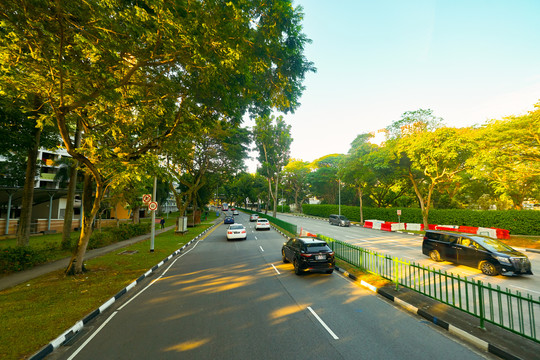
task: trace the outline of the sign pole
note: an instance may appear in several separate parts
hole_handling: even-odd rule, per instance
[[[155,210],[151,210],[151,239],[150,252],[154,252],[154,248],[155,230]],[[157,176],[155,176],[154,179],[153,193],[152,200],[156,202],[156,196],[157,180]]]

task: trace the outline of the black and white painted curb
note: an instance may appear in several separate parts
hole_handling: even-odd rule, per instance
[[[363,286],[393,302],[403,308],[426,319],[434,324],[467,341],[486,351],[506,360],[518,360],[520,359],[497,346],[487,342],[443,320],[438,318],[430,313],[404,301],[394,296],[381,288],[378,288],[362,280],[358,281],[358,278],[354,275],[336,266],[336,270],[340,271],[345,276],[359,283]]]
[[[115,295],[102,305],[77,323],[58,337],[29,358],[31,360],[39,360],[44,358],[58,348],[78,334],[78,332],[82,330],[85,324],[86,324],[109,308],[109,307],[121,297],[170,260],[181,253],[192,244],[200,239],[204,235],[216,226],[221,224],[221,222],[217,222],[169,256],[153,267]]]

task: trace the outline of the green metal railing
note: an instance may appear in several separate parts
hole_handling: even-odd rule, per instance
[[[294,235],[298,234],[297,230],[297,226],[295,225],[274,217],[267,214],[262,213],[254,211],[247,209],[241,208],[241,210],[247,213],[252,214],[258,214],[260,217],[268,219],[270,223],[271,223],[290,233]]]
[[[540,297],[534,299],[532,295],[522,295],[520,291],[503,290],[498,286],[493,288],[489,282],[486,286],[480,281],[469,280],[465,277],[426,267],[407,261],[379,253],[321,235],[317,236],[326,241],[333,250],[338,258],[354,266],[380,276],[395,283],[396,291],[401,286],[408,288],[479,318],[481,329],[486,321],[537,342],[540,342],[540,324],[536,324],[536,319],[540,317]]]

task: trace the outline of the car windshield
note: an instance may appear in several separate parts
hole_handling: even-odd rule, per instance
[[[514,251],[514,249],[507,245],[495,239],[486,238],[482,237],[470,237],[488,250],[492,251],[501,252],[507,252]]]
[[[347,220],[348,219],[344,216],[342,215],[338,217],[340,218],[339,219],[343,220]]]
[[[229,228],[232,230],[237,230],[245,228],[241,225],[231,225]]]
[[[305,244],[306,250],[309,253],[328,252],[331,252],[331,250],[327,245],[326,243],[314,243],[312,244]]]
[[[263,223],[265,223],[269,221],[265,219],[264,219],[259,219],[258,222]]]

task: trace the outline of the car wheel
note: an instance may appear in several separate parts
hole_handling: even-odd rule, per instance
[[[492,276],[498,275],[498,272],[496,268],[493,264],[488,261],[482,261],[480,264],[480,269],[485,275]]]
[[[327,274],[332,274],[334,270],[332,268],[331,270],[327,270],[326,273]]]
[[[430,258],[434,261],[439,262],[441,261],[441,258],[439,252],[436,250],[431,250],[429,254]]]
[[[294,260],[293,266],[294,264],[294,270],[296,275],[300,275],[302,274],[302,270],[301,272],[298,262],[298,260]]]
[[[282,251],[282,259],[283,263],[289,263],[288,259],[287,259],[283,250]]]

